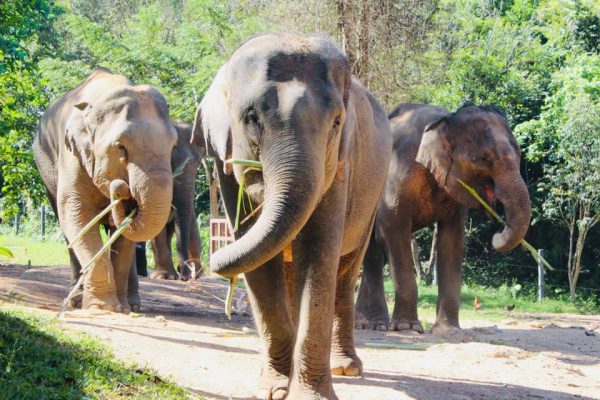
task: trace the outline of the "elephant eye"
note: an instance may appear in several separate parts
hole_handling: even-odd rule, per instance
[[[248,125],[251,124],[258,124],[258,116],[255,110],[251,109],[246,114],[244,118],[244,123]]]
[[[262,129],[257,112],[253,109],[249,109],[244,116],[243,120],[247,131],[249,135],[253,137],[253,139],[257,139],[260,134]]]
[[[339,127],[341,123],[341,119],[339,115],[335,117],[333,125],[334,128],[338,128]]]
[[[114,143],[114,145],[117,149],[118,150],[122,153],[123,157],[126,157],[127,155],[127,150],[123,143],[117,141],[117,142]]]

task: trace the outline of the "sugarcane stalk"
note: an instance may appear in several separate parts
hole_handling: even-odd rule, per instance
[[[73,287],[65,299],[57,316],[60,318],[70,300],[77,294],[80,286],[89,272],[90,272],[94,264],[110,247],[122,234],[129,226],[133,220],[138,209],[133,209],[130,213],[116,230],[113,235],[111,235],[107,241],[102,247],[82,269],[81,274],[77,282]]]
[[[192,158],[191,156],[187,158],[176,168],[176,170],[172,172],[172,178],[175,178],[183,174],[185,166]]]
[[[225,160],[225,164],[241,165],[243,166],[256,168],[260,170],[262,170],[262,166],[261,162],[253,160],[239,159],[227,159],[229,160]]]
[[[466,183],[460,179],[457,179],[460,184],[492,215],[500,224],[506,225],[505,221],[501,217],[486,201],[482,199],[476,191],[470,186]],[[544,257],[540,255],[538,251],[530,244],[523,238],[520,243],[526,250],[530,252],[533,258],[537,261],[541,261],[549,270],[554,271],[554,269]]]
[[[246,187],[245,183],[246,177],[246,173],[250,171],[262,171],[262,165],[259,161],[240,159],[230,159],[225,161],[226,164],[240,165],[248,167],[243,172],[238,192],[237,201],[236,215],[234,227],[234,232],[238,230],[240,225],[244,223],[257,213],[261,209],[262,204],[255,209],[253,208],[252,201],[248,195],[248,199],[251,212],[240,224],[240,220],[241,210],[243,206],[245,212],[244,197]],[[230,320],[231,318],[231,312],[233,301],[235,288],[238,280],[237,275],[229,279],[229,285],[227,295],[225,302],[225,313]]]
[[[104,209],[95,217],[87,224],[81,230],[71,242],[68,246],[69,249],[73,247],[73,245],[77,242],[94,226],[107,214],[115,207],[121,202],[121,199],[115,199]]]
[[[237,285],[238,280],[238,276],[236,275],[229,280],[229,286],[226,299],[225,306],[225,313],[229,320],[230,318],[231,320],[231,314],[235,288]]]

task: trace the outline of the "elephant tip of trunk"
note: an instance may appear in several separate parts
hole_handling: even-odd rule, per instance
[[[220,250],[211,255],[209,260],[210,264],[210,268],[211,272],[226,278],[230,279],[238,275],[237,268],[233,265],[227,262],[223,257],[223,252]]]
[[[492,240],[492,245],[496,251],[503,252],[507,252],[512,250],[519,245],[526,232],[521,235],[517,233],[513,232],[511,228],[506,227],[503,231],[494,234]]]

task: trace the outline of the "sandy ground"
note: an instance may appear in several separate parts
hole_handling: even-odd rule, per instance
[[[464,330],[459,334],[446,336],[389,332],[356,331],[358,352],[365,366],[363,378],[334,377],[334,386],[339,399],[424,399],[600,399],[600,317],[565,315],[508,315],[506,319],[500,323],[482,320],[462,320]],[[131,316],[75,311],[67,312],[62,319],[68,328],[86,331],[99,337],[113,348],[119,358],[149,366],[195,393],[210,399],[248,399],[255,392],[260,365],[260,343],[252,328],[252,318],[236,314],[230,322],[224,315],[221,299],[225,296],[226,287],[221,281],[205,277],[186,292],[186,283],[142,280],[143,314]],[[66,292],[69,270],[65,267],[35,269],[17,266],[0,266],[0,299],[51,311],[56,310]],[[382,348],[381,344],[402,344],[422,343],[431,345],[425,350],[404,350],[396,348]]]

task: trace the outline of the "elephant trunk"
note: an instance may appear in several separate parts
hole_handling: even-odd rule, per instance
[[[210,259],[211,271],[228,278],[248,272],[267,262],[279,253],[296,237],[311,215],[319,200],[324,178],[324,172],[318,161],[310,158],[314,151],[306,150],[293,138],[286,139],[282,136],[268,149],[263,149],[261,156],[265,192],[263,209],[255,224],[240,238],[231,244],[213,254]]]
[[[153,171],[149,174],[130,163],[129,172],[131,187],[121,180],[114,180],[110,186],[111,197],[119,193],[123,199],[123,194],[128,188],[131,196],[136,200],[138,209],[133,221],[123,233],[126,238],[132,241],[138,242],[150,240],[159,234],[167,222],[171,208],[172,194],[172,176],[169,170]],[[126,204],[121,203],[112,210],[112,218],[118,227],[128,215]]]
[[[518,169],[517,169],[494,178],[495,186],[495,194],[498,199],[503,205],[506,215],[506,225],[503,230],[494,234],[492,241],[493,247],[498,251],[509,251],[516,247],[524,237],[528,229],[531,217],[531,205],[528,190],[520,174]]]

